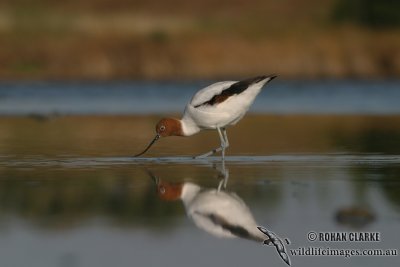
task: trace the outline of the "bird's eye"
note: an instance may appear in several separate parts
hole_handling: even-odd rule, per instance
[[[160,127],[160,131],[164,131],[165,130],[165,126],[163,125],[161,126]]]
[[[166,190],[165,191],[165,187],[161,186],[160,188],[159,186],[159,192],[162,194],[164,194]]]

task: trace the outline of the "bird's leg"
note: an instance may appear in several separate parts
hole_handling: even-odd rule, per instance
[[[222,156],[223,166],[225,162],[224,163],[225,157],[225,149],[229,147],[229,142],[227,137],[226,130],[225,128],[222,128],[222,133],[224,134],[221,134],[221,132],[218,127],[219,136],[220,135],[222,151]]]
[[[216,153],[222,150],[222,147],[217,147],[219,148],[216,148],[208,152],[194,157],[195,159],[199,159],[207,157]]]
[[[229,171],[227,170],[224,178],[220,180],[220,181],[218,185],[217,191],[220,192],[222,188],[224,191],[226,188],[229,177]]]
[[[222,178],[219,183],[217,191],[219,192],[221,189],[222,187],[225,191],[229,177],[229,171],[226,167],[225,169],[225,162],[223,159],[222,164],[222,169],[220,171],[221,176],[222,174]]]
[[[221,142],[221,146],[212,150],[208,152],[195,157],[194,157],[195,159],[204,158],[208,156],[212,155],[220,151],[222,151],[222,157],[224,160],[224,151],[227,146],[224,138],[219,127],[217,127],[218,132],[220,137]],[[225,131],[224,129],[223,127],[223,131]],[[226,134],[227,133],[223,134],[226,135]]]
[[[229,146],[229,141],[227,137],[226,128],[222,128],[223,136],[225,143],[225,148],[228,148]]]
[[[222,154],[222,159],[224,165],[225,155],[225,149],[227,146],[226,147],[226,142],[220,128],[217,128],[218,132],[221,142]],[[222,127],[223,131],[225,131],[224,128],[223,129]]]

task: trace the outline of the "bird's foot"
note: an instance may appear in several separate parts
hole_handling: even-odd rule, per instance
[[[207,152],[206,154],[198,155],[199,156],[194,156],[191,158],[196,159],[203,159],[209,156]]]
[[[209,156],[219,152],[223,150],[223,147],[219,147],[217,148],[212,150],[208,152],[194,157],[194,159],[203,159]]]

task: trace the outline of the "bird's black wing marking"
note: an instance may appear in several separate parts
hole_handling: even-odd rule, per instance
[[[227,99],[231,96],[242,93],[244,91],[251,85],[253,84],[261,81],[268,77],[269,76],[258,76],[256,77],[240,81],[233,84],[229,87],[221,92],[220,94],[216,95],[215,95],[209,100],[198,105],[194,106],[196,108],[205,105],[213,105],[224,102]]]
[[[230,232],[234,235],[243,238],[250,238],[250,235],[248,231],[242,227],[241,226],[229,224],[225,219],[215,214],[209,214],[207,215],[206,215],[213,223],[220,226],[224,229],[229,231]]]
[[[258,241],[262,241],[261,239],[255,236],[252,236],[246,229],[241,226],[228,223],[224,218],[215,214],[210,213],[204,214],[206,213],[194,212],[199,215],[207,218],[216,225],[217,225],[228,231],[233,234],[233,235],[241,238],[250,239]]]
[[[222,217],[215,214],[210,213],[204,214],[206,213],[195,212],[199,215],[206,217],[216,225],[221,226],[223,229],[228,231],[232,233],[233,235],[244,238],[250,238],[250,235],[248,231],[242,227],[238,225],[234,225],[230,224],[223,218]]]

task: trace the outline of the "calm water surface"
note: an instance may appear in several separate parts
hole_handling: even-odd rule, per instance
[[[0,266],[250,266],[286,266],[274,247],[243,238],[228,239],[215,236],[188,217],[182,200],[166,201],[160,198],[156,183],[178,184],[191,182],[201,187],[203,192],[209,192],[226,182],[226,188],[221,190],[247,207],[257,223],[267,228],[281,238],[290,240],[290,244],[284,243],[293,266],[398,266],[400,256],[293,256],[290,250],[318,248],[347,250],[380,249],[399,249],[400,231],[400,127],[398,82],[330,82],[328,91],[318,82],[281,82],[271,92],[271,101],[265,91],[253,110],[259,115],[249,115],[234,128],[228,130],[231,144],[225,164],[217,157],[194,161],[190,156],[201,153],[218,145],[217,133],[206,132],[190,138],[173,138],[161,140],[143,158],[135,159],[130,156],[141,150],[152,137],[158,115],[146,115],[160,112],[173,113],[181,110],[183,99],[172,97],[164,107],[158,95],[162,92],[183,92],[176,89],[176,84],[122,83],[111,93],[98,84],[78,84],[86,88],[83,92],[75,89],[75,84],[53,83],[33,83],[35,90],[26,84],[2,84],[0,91],[0,181]],[[380,236],[380,242],[333,242],[311,241],[307,239],[309,232],[377,232]],[[181,84],[186,100],[200,83]],[[131,86],[150,88],[139,95],[127,88]],[[147,109],[144,113],[135,105],[129,106],[130,100]],[[207,216],[216,224],[221,223],[217,217]],[[241,228],[229,227],[237,234]],[[151,106],[149,99],[161,104]],[[321,101],[330,99],[325,106]]]
[[[21,82],[15,83],[0,82],[0,114],[52,114],[139,114],[177,112],[182,112],[185,105],[197,90],[214,82],[212,81],[199,81],[195,82],[104,82],[100,83],[88,82]],[[257,98],[251,110],[251,112],[289,114],[295,113],[322,114],[400,114],[400,107],[398,100],[400,96],[400,80],[362,81],[353,80],[335,81],[331,80],[313,81],[287,81],[278,78],[269,84]]]

